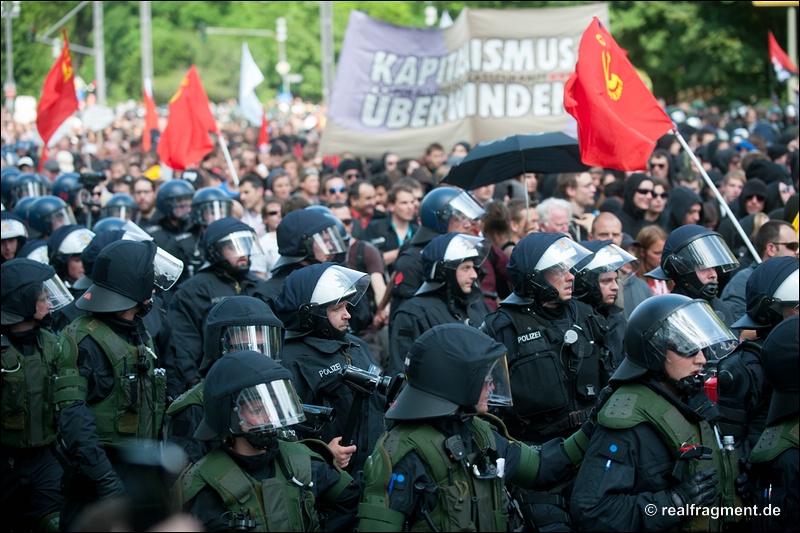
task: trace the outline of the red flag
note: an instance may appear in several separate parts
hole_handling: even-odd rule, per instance
[[[169,116],[167,125],[160,138],[157,149],[161,162],[173,169],[183,170],[192,165],[199,163],[202,158],[212,150],[214,146],[208,131],[218,132],[216,123],[210,109],[208,98],[193,64],[169,104]]]
[[[265,111],[262,108],[262,117],[258,140],[257,145],[259,152],[266,153],[269,142],[268,123]]]
[[[66,31],[62,29],[64,44],[61,53],[45,79],[41,96],[37,109],[37,126],[38,132],[46,146],[48,142],[57,129],[79,108],[74,83],[74,74]]]
[[[798,74],[798,68],[791,60],[779,45],[772,32],[769,31],[768,36],[770,60],[773,66],[777,80],[780,82],[784,82],[790,78],[792,74]]]
[[[644,84],[625,53],[595,16],[593,21],[584,33],[580,43],[576,69],[564,86],[564,106],[567,112],[575,118],[578,124],[578,137],[582,162],[590,166],[598,166],[622,170],[641,170],[647,168],[647,160],[655,147],[655,141],[671,129],[673,123]]]
[[[143,96],[145,107],[145,124],[142,136],[142,152],[149,152],[152,146],[154,131],[157,139],[159,128],[158,116],[155,103],[152,94],[152,84],[150,78],[145,78],[143,85]]]

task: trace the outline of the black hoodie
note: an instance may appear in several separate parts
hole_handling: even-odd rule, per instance
[[[653,183],[652,178],[642,173],[634,173],[626,180],[623,191],[623,198],[624,202],[622,208],[617,214],[618,217],[622,223],[623,231],[635,237],[643,227],[653,224],[643,218],[646,211],[636,207],[633,199],[635,192],[640,186],[643,181],[649,181]]]
[[[684,217],[696,203],[701,205],[700,222],[703,220],[702,206],[703,202],[701,198],[697,193],[685,186],[678,186],[670,194],[668,201],[665,207],[664,228],[668,233],[684,225]]]

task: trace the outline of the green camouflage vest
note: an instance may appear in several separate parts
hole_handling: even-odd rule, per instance
[[[57,432],[54,414],[54,384],[58,369],[59,356],[58,339],[52,332],[40,330],[38,336],[41,348],[37,347],[32,355],[26,357],[11,344],[2,351],[2,432],[0,439],[1,445],[16,448],[29,448],[48,445],[54,441]]]
[[[750,456],[749,461],[752,463],[763,463],[773,460],[786,450],[800,447],[800,441],[799,437],[800,427],[797,417],[793,420],[787,421],[777,425],[767,427],[759,439]]]

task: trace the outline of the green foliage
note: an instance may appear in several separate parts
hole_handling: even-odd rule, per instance
[[[786,43],[787,9],[755,7],[751,2],[710,1],[698,2],[659,2],[609,1],[611,32],[621,47],[627,50],[632,63],[652,79],[655,94],[668,102],[699,97],[719,101],[765,99],[773,89],[767,48],[767,30],[772,30],[779,42]],[[242,41],[247,43],[266,80],[256,91],[263,101],[274,97],[282,82],[274,67],[278,61],[278,43],[270,37],[216,35],[208,33],[202,41],[199,29],[201,22],[209,28],[274,29],[277,17],[287,18],[286,56],[293,74],[302,74],[303,82],[291,85],[291,91],[313,101],[321,99],[322,86],[320,40],[319,1],[266,2],[152,1],[153,92],[158,105],[167,102],[192,64],[196,65],[211,101],[237,100]],[[142,99],[140,3],[136,1],[103,2],[106,86],[109,104],[129,99]],[[42,82],[53,63],[52,47],[29,39],[32,24],[40,37],[80,2],[74,1],[22,2],[20,17],[12,21],[14,74],[19,94],[40,95]],[[401,2],[333,1],[334,45],[338,58],[351,10],[359,10],[381,20],[403,26],[425,27],[425,5],[434,5],[440,13],[446,9],[454,20],[464,7],[475,8],[513,9],[584,4],[576,1],[463,1]],[[94,39],[91,2],[64,24],[71,43],[92,47]],[[94,58],[72,51],[76,72],[88,83],[95,78]],[[60,30],[50,32],[50,37],[60,37]],[[5,35],[2,31],[2,49],[5,56]]]

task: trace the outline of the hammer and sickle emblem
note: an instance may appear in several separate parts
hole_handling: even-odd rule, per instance
[[[73,73],[73,68],[71,64],[71,58],[68,50],[67,49],[64,60],[62,63],[62,74],[65,83],[72,77]]]
[[[621,96],[623,88],[623,83],[621,79],[617,74],[610,72],[611,54],[607,51],[603,51],[602,54],[603,68],[607,91],[610,98],[616,102]]]
[[[172,104],[174,102],[181,96],[183,87],[187,87],[189,85],[189,81],[188,76],[182,80],[181,85],[171,99],[170,98],[169,104]]]

